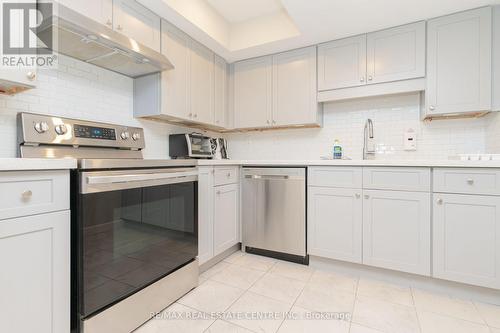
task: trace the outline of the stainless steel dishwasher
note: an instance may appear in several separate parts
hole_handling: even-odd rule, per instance
[[[277,258],[304,264],[308,264],[308,257],[306,251],[306,168],[260,168],[244,167],[243,172],[243,185],[242,202],[243,246],[246,252]]]

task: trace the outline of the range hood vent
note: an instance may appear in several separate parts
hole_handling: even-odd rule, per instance
[[[134,78],[175,68],[170,61],[162,54],[132,39],[82,15],[62,5],[58,5],[51,24],[57,38],[53,44],[53,50],[61,54]],[[47,40],[51,31],[50,26],[40,26],[38,36],[42,41]]]

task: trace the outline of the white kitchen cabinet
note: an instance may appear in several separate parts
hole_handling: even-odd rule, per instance
[[[318,45],[318,90],[322,91],[327,90],[364,85],[366,84],[366,34],[354,37],[338,40]]]
[[[190,37],[166,21],[162,21],[162,52],[171,62],[174,67],[174,70],[164,71],[161,74],[161,112],[165,112],[174,117],[184,119],[188,119],[190,107],[189,82],[190,64]]]
[[[117,31],[159,52],[161,51],[161,21],[160,17],[135,1],[131,0],[113,0],[113,28]]]
[[[426,24],[424,21],[406,25],[367,34],[367,83],[381,83],[423,77],[425,76],[425,60],[426,36],[425,32]]]
[[[500,5],[498,5],[493,7],[493,63],[492,62],[493,68],[493,111],[500,111]]]
[[[318,256],[334,259],[357,263],[362,263],[362,208],[361,189],[328,188],[308,186],[308,254]]]
[[[70,329],[70,212],[68,210],[57,212],[4,220],[0,220],[0,261],[2,265],[0,279],[0,332],[30,333],[35,332],[58,333],[68,333]]]
[[[492,10],[490,6],[433,19],[428,21],[427,50],[427,79],[425,116],[430,117],[438,115],[457,114],[471,112],[490,111],[492,106]]]
[[[272,115],[272,122],[273,126],[282,126],[312,124],[320,124],[317,99],[316,74],[316,47],[309,47],[278,54],[273,56],[273,91],[272,96],[273,102]]]
[[[214,256],[213,230],[214,198],[213,188],[214,182],[213,171],[213,167],[199,167],[198,192],[198,253],[199,265],[203,264],[209,260]]]
[[[216,55],[215,54],[214,69],[214,122],[216,126],[224,127],[228,127],[228,86],[229,82],[228,73],[228,66],[224,59]]]
[[[447,194],[434,193],[433,220],[433,276],[439,278],[491,288],[500,289],[500,197],[490,196]]]
[[[57,2],[77,12],[111,28],[113,27],[113,0],[88,0],[84,1],[66,0],[57,0]]]
[[[272,56],[266,56],[253,59],[241,61],[234,64],[234,122],[236,128],[256,128],[270,126],[272,115]]]
[[[423,275],[430,276],[431,217],[430,208],[430,193],[418,192],[364,190],[363,215],[363,264]]]
[[[214,56],[213,52],[197,42],[191,39],[190,48],[190,76],[189,80],[190,88],[190,113],[194,121],[209,124],[214,124]]]
[[[217,255],[239,243],[239,202],[240,198],[239,193],[239,184],[230,184],[228,185],[219,186],[214,188],[214,241],[214,255]]]

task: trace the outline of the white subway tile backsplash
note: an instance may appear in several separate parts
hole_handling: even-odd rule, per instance
[[[420,98],[419,93],[393,96],[329,103],[324,104],[324,127],[320,129],[298,129],[228,134],[229,150],[232,158],[253,159],[317,159],[323,156],[329,156],[335,139],[340,140],[344,150],[344,155],[354,159],[362,158],[364,124],[367,118],[374,120],[374,129],[377,146],[377,159],[446,159],[452,154],[486,152],[491,153],[500,152],[500,115],[495,113],[479,119],[468,119],[420,121]],[[410,127],[417,133],[417,151],[404,151],[403,134]]]
[[[37,88],[12,96],[0,96],[0,157],[17,157],[17,129],[16,116],[18,112],[28,112],[114,123],[126,125],[144,127],[146,143],[145,158],[168,158],[168,137],[169,133],[189,132],[191,129],[156,122],[133,119],[133,79],[60,55],[57,70],[40,69],[38,73]]]

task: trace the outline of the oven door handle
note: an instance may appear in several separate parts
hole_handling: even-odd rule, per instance
[[[173,180],[186,178],[192,176],[197,176],[199,171],[188,171],[190,172],[160,173],[134,174],[117,175],[99,176],[87,176],[87,184],[92,185],[118,184],[122,183],[141,182],[155,181],[162,180]]]

